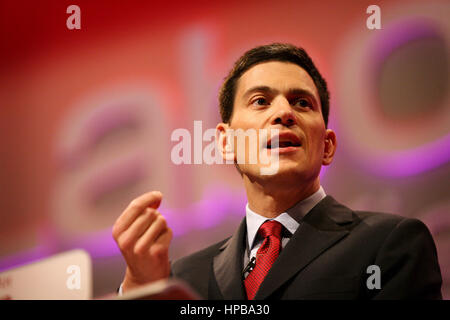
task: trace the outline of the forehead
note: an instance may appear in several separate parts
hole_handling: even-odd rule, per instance
[[[264,62],[253,66],[248,70],[242,74],[237,84],[236,97],[237,98],[241,96],[249,89],[258,86],[268,86],[281,92],[285,92],[294,88],[307,90],[311,92],[318,101],[319,99],[318,91],[311,76],[301,67],[291,62],[270,61],[268,62]]]

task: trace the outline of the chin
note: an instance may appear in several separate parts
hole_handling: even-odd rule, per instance
[[[299,170],[298,165],[285,165],[280,162],[280,165],[277,172],[275,174],[271,175],[260,175],[261,178],[268,181],[273,181],[291,183],[298,183],[298,182],[304,174],[303,170]]]

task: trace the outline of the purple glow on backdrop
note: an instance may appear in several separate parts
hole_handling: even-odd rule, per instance
[[[379,70],[380,66],[383,64],[387,57],[391,55],[395,50],[404,45],[415,40],[433,37],[440,37],[439,29],[437,25],[430,20],[419,19],[410,19],[396,23],[384,28],[380,33],[377,33],[378,37],[375,37],[370,49],[368,50],[372,55],[369,59],[374,66],[375,70]]]
[[[378,175],[393,177],[401,177],[414,175],[433,169],[450,162],[450,134],[441,139],[416,148],[383,155],[378,159],[374,159],[368,160],[368,170],[375,171]]]
[[[108,229],[96,232],[90,235],[81,237],[77,239],[64,242],[64,250],[78,249],[82,249],[86,250],[93,259],[107,257],[115,256],[120,254],[120,251],[117,245],[112,236],[112,228],[108,228]]]
[[[4,271],[12,267],[16,267],[36,261],[49,256],[55,253],[49,246],[44,245],[40,245],[35,248],[18,253],[2,259],[0,261],[0,272]]]
[[[401,177],[419,174],[426,171],[436,168],[450,161],[450,134],[440,139],[424,145],[407,150],[387,152],[375,157],[368,157],[365,161],[367,169],[381,176],[396,177]],[[434,38],[441,37],[437,23],[429,19],[417,18],[398,22],[389,26],[375,37],[368,52],[370,53],[367,59],[372,67],[370,72],[372,80],[369,85],[375,90],[378,76],[382,66],[386,59],[398,48],[410,42],[420,39],[434,37]]]

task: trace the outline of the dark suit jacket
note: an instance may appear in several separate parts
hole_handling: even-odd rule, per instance
[[[255,299],[441,299],[441,288],[442,280],[435,245],[431,235],[427,228],[421,221],[390,214],[354,211],[339,203],[330,196],[325,196],[303,219],[300,226],[282,251],[267,275],[256,294]],[[172,265],[172,276],[184,280],[205,299],[246,299],[242,278],[243,261],[246,245],[246,224],[244,218],[234,235],[205,249],[175,261]],[[366,282],[373,272],[366,272],[369,265],[377,265],[381,272],[381,289],[369,289]]]

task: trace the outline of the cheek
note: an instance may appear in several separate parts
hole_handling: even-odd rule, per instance
[[[324,150],[325,145],[324,144],[325,134],[325,130],[321,127],[317,127],[308,132],[308,151],[312,156],[317,155],[317,157],[322,157]]]

